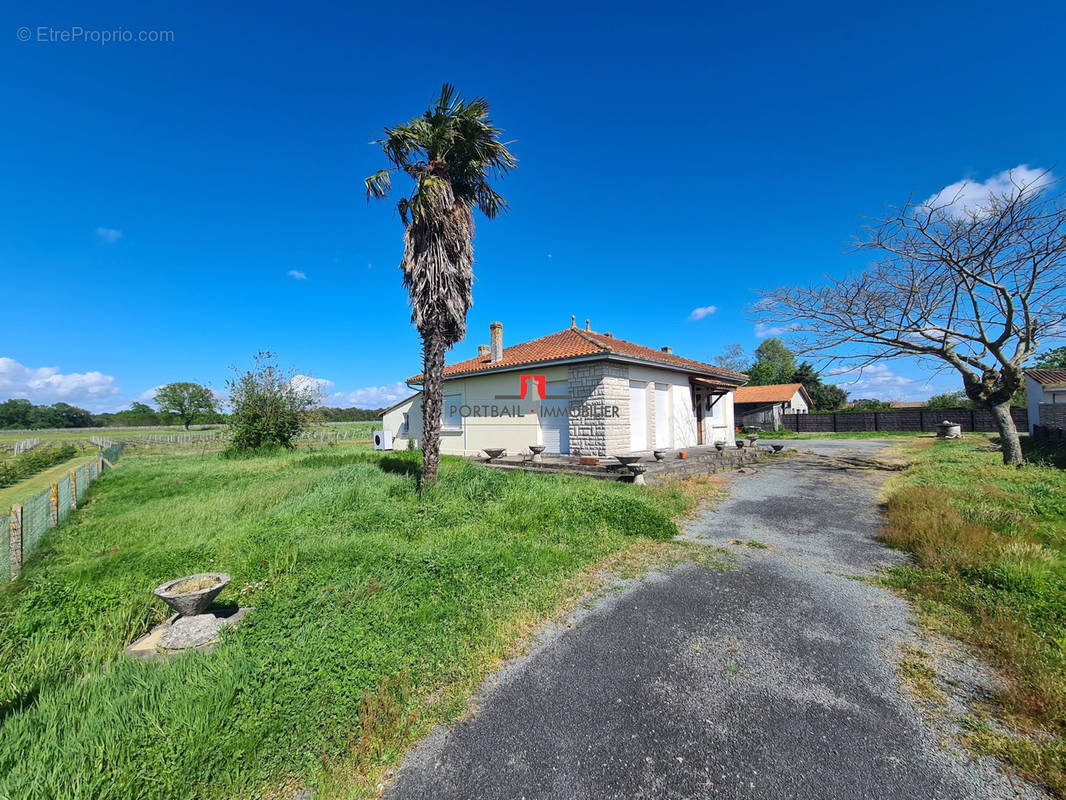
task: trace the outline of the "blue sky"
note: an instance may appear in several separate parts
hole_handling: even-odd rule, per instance
[[[520,168],[499,187],[513,209],[498,221],[477,220],[475,301],[467,337],[450,358],[469,358],[499,318],[508,344],[564,328],[572,315],[625,338],[710,361],[731,341],[752,349],[760,341],[747,309],[758,287],[811,280],[862,265],[843,249],[866,215],[964,179],[981,181],[1021,164],[1062,171],[1066,100],[1060,56],[1066,17],[1054,4],[788,4],[740,8],[669,4],[387,5],[363,9],[322,4],[52,3],[6,7],[0,50],[5,125],[0,126],[0,255],[7,319],[0,353],[0,393],[116,410],[165,381],[200,380],[221,389],[231,367],[267,347],[299,371],[332,382],[330,404],[376,406],[404,391],[394,384],[419,370],[419,346],[398,272],[402,229],[391,202],[366,203],[362,179],[384,163],[370,139],[424,109],[444,80],[491,100],[494,120],[512,137]],[[934,378],[914,363],[896,362],[866,377],[851,395],[909,398],[958,387],[950,376]],[[85,30],[172,31],[172,42],[38,42],[41,27],[62,33],[75,25]]]

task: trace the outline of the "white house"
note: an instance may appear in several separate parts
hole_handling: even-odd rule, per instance
[[[445,368],[442,452],[472,456],[486,448],[503,447],[510,453],[526,452],[530,445],[543,445],[548,453],[602,456],[734,441],[733,391],[747,380],[745,375],[675,355],[668,346],[656,349],[616,338],[612,334],[577,328],[572,322],[569,328],[543,337],[504,348],[502,323],[490,325],[490,346],[480,345],[476,357],[450,365]],[[407,415],[409,435],[420,443],[422,432],[421,393],[395,409]],[[391,408],[384,416],[391,426],[401,420]],[[421,387],[422,375],[408,379],[409,386]]]
[[[1029,434],[1032,435],[1034,426],[1039,424],[1048,427],[1056,427],[1049,422],[1052,415],[1059,421],[1064,415],[1057,409],[1041,409],[1041,405],[1048,406],[1062,405],[1066,409],[1066,369],[1030,369],[1024,371],[1029,427]]]
[[[774,430],[780,429],[784,413],[808,413],[811,403],[809,395],[801,383],[741,387],[734,393],[734,412],[739,426],[757,426]]]
[[[393,449],[407,449],[410,436],[411,409],[415,401],[421,397],[419,392],[407,398],[402,400],[379,413],[382,423],[382,429],[392,433]]]

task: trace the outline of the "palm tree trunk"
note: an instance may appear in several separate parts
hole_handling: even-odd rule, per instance
[[[1024,458],[1017,429],[1010,411],[1010,401],[989,405],[999,433],[1004,464],[1018,466],[1024,463]]]
[[[446,348],[444,335],[438,331],[431,331],[423,335],[423,344],[424,367],[423,372],[423,471],[419,486],[420,490],[434,485],[437,481],[439,460],[440,439],[443,411],[443,374]]]

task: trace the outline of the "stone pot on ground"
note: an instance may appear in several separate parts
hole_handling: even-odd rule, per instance
[[[157,587],[154,593],[181,616],[193,616],[203,613],[231,580],[230,575],[225,573],[199,573],[167,582]]]
[[[715,449],[719,452],[724,451],[726,445],[724,441],[716,441],[714,444]]]
[[[506,448],[486,448],[482,450],[485,452],[487,456],[489,461],[491,461],[498,458],[506,453]]]
[[[532,463],[542,463],[542,453],[547,447],[543,445],[531,445],[529,448],[532,454]]]
[[[656,461],[660,461],[664,460],[666,454],[665,450],[658,449],[653,451],[653,455]]]

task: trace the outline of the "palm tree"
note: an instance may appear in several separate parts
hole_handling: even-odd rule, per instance
[[[507,208],[506,201],[489,186],[489,177],[502,177],[518,164],[488,116],[489,104],[483,97],[465,102],[451,84],[444,84],[438,100],[418,118],[385,130],[385,138],[373,143],[381,146],[390,166],[365,179],[368,197],[383,198],[390,192],[392,172],[403,171],[415,182],[411,196],[400,199],[397,205],[405,229],[403,257],[400,266],[412,309],[412,320],[423,339],[423,469],[420,487],[432,486],[437,480],[443,398],[443,373],[446,350],[465,337],[466,315],[472,304],[474,207],[491,219]]]

